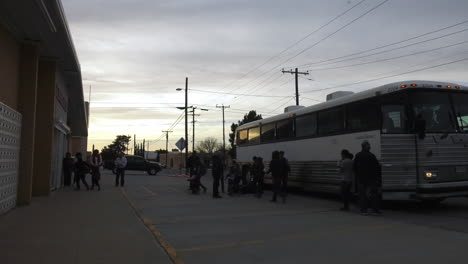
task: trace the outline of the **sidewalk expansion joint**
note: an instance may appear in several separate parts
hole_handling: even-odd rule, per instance
[[[146,218],[144,218],[133,203],[128,196],[126,192],[123,188],[121,188],[121,192],[125,199],[126,199],[130,206],[133,210],[135,214],[143,223],[153,235],[160,245],[165,251],[171,260],[174,264],[184,264],[184,261],[178,256],[176,248],[173,247],[163,236],[159,230],[155,227],[150,219]]]

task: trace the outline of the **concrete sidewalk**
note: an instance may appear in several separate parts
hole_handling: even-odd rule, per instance
[[[152,234],[138,218],[119,188],[112,186],[112,175],[103,175],[102,185],[103,191],[75,191],[71,188],[65,189],[55,192],[49,197],[35,198],[31,206],[19,207],[0,217],[0,262],[6,264],[15,263],[42,263],[46,264],[63,263],[113,263],[172,263],[167,255]]]

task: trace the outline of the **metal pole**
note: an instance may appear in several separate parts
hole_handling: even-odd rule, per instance
[[[165,166],[167,169],[168,159],[168,139],[169,131],[166,131],[166,159]]]
[[[193,128],[192,143],[192,152],[196,151],[195,150],[195,111],[196,107],[193,107],[192,110],[193,112],[192,113],[193,121],[192,119],[193,123]]]
[[[186,77],[185,88],[185,173],[188,174],[187,162],[188,160],[188,77]]]
[[[299,103],[299,99],[298,84],[298,68],[295,68],[295,82],[296,98],[296,104],[298,107]]]
[[[222,108],[223,112],[222,110],[223,122],[223,158],[226,158],[224,157],[225,155],[225,149],[226,151],[225,146],[225,117],[224,108],[225,110],[224,104]]]

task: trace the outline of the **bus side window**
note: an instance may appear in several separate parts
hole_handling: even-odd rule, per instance
[[[260,128],[258,125],[257,127],[249,128],[248,131],[248,140],[249,144],[256,144],[260,143]]]
[[[382,133],[402,133],[406,131],[406,122],[405,107],[402,105],[382,105]]]
[[[238,131],[237,143],[238,145],[242,145],[246,143],[247,143],[248,137],[247,129],[242,130]]]

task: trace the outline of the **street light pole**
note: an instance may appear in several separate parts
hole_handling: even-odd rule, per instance
[[[192,121],[193,125],[192,138],[192,151],[195,151],[195,122],[196,124],[195,116],[199,116],[199,114],[197,115],[195,114],[195,110],[198,109],[202,111],[208,111],[208,109],[200,108],[199,108],[192,106]]]
[[[185,164],[186,176],[188,173],[187,163],[188,161],[188,77],[186,77],[185,86]]]

